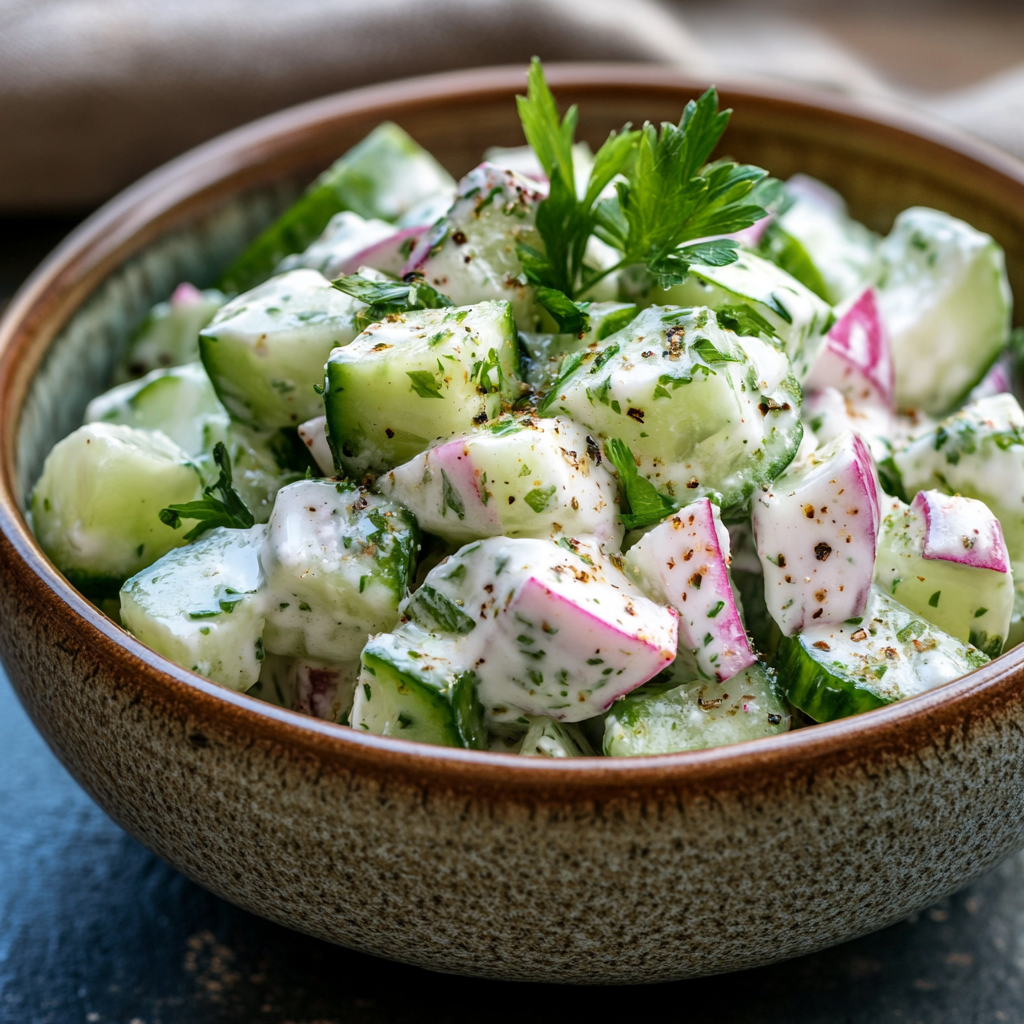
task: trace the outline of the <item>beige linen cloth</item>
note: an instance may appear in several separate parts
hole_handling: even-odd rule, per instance
[[[546,60],[606,60],[660,62],[714,79],[733,75],[786,78],[828,89],[889,96],[901,95],[835,40],[796,20],[737,12],[687,17],[685,5],[637,0],[0,0],[0,212],[78,209],[96,204],[161,162],[218,133],[284,106],[349,87],[451,68],[526,62],[534,53]],[[1024,67],[958,93],[927,97],[902,94],[906,99],[1024,157]]]

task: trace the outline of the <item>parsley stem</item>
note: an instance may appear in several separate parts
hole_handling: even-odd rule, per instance
[[[582,288],[576,298],[581,298],[599,282],[609,275],[623,268],[629,262],[624,256],[623,259],[616,263],[612,266],[602,271],[588,281]]]

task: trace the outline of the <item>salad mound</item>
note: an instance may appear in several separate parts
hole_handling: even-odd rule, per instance
[[[52,448],[31,496],[32,525],[45,552],[76,587],[152,649],[225,687],[361,731],[437,744],[556,758],[658,754],[736,743],[877,708],[963,676],[1024,638],[1024,552],[1024,412],[1012,392],[1018,353],[1002,249],[988,236],[939,210],[907,209],[884,239],[852,219],[841,196],[805,175],[777,182],[763,169],[712,157],[729,122],[713,89],[687,105],[679,122],[613,132],[596,153],[575,140],[576,108],[561,114],[535,60],[519,108],[527,146],[492,150],[458,182],[397,125],[383,124],[330,168],[204,292],[186,283],[155,308],[123,355],[112,389],[89,404],[84,425]]]

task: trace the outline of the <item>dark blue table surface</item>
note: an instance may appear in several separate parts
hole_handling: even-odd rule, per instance
[[[974,1024],[1024,1021],[1024,856],[1014,858],[955,896],[887,930],[799,960],[734,975],[648,988],[575,988],[491,983],[436,975],[333,947],[258,919],[214,897],[162,863],[105,817],[62,768],[35,731],[0,671],[0,1024],[350,1024],[553,1022],[668,1019],[704,1024]],[[73,221],[0,219],[0,303]]]

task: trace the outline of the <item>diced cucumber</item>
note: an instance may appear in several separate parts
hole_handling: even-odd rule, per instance
[[[559,377],[561,366],[566,356],[587,350],[625,327],[634,320],[639,310],[635,304],[609,301],[591,303],[587,311],[590,321],[590,330],[582,335],[563,334],[523,333],[522,337],[526,350],[525,366],[527,381],[542,393],[546,392]]]
[[[230,266],[221,280],[220,287],[230,294],[244,292],[267,278],[285,256],[304,251],[321,233],[335,214],[348,209],[364,218],[396,221],[412,207],[428,197],[454,188],[454,181],[438,162],[397,125],[385,121],[319,176],[300,199],[257,237]]]
[[[881,312],[891,340],[895,370],[897,404],[902,408],[921,409],[937,417],[956,407],[984,375],[1008,341],[1012,303],[1002,248],[989,236],[947,214],[924,208],[912,208],[901,213],[879,251],[881,274],[877,286]]]
[[[489,536],[595,536],[601,542],[618,547],[623,531],[617,517],[617,480],[602,463],[601,454],[583,428],[566,418],[506,417],[469,435],[435,447],[378,479],[383,493],[411,509],[423,529],[458,544]]]
[[[122,625],[144,643],[172,661],[229,688],[245,692],[257,682],[264,653],[262,641],[264,614],[259,592],[263,581],[258,555],[266,528],[258,525],[249,530],[213,529],[188,546],[174,549],[126,582],[120,593]]]
[[[158,512],[166,506],[198,499],[201,492],[201,475],[187,453],[162,434],[114,424],[98,423],[85,425],[56,444],[47,457],[31,498],[33,528],[43,549],[74,586],[89,596],[114,597],[126,579],[182,543],[182,535],[160,521]]]
[[[304,659],[296,659],[266,652],[262,661],[258,681],[246,692],[251,696],[277,706],[329,721],[336,721],[347,725],[354,697],[355,683],[360,671],[360,662],[325,663]]]
[[[918,493],[910,507],[894,498],[883,521],[875,569],[875,582],[914,613],[993,658],[1000,654],[1008,633],[1014,600],[1014,581],[998,521],[981,501],[934,491]]]
[[[458,669],[445,656],[451,644],[407,624],[394,633],[373,637],[362,652],[362,670],[357,680],[350,724],[357,730],[439,745],[486,750],[488,739],[476,693],[477,682],[472,672]]]
[[[260,664],[259,679],[245,692],[250,696],[278,707],[291,710],[295,704],[295,682],[291,675],[291,669],[295,660],[265,651],[263,660]]]
[[[366,219],[353,212],[346,211],[333,216],[321,235],[302,252],[288,255],[275,268],[275,275],[291,270],[304,268],[318,271],[330,280],[341,275],[340,267],[369,246],[396,234],[394,225],[378,219]]]
[[[227,441],[230,425],[228,413],[220,401],[201,363],[195,362],[169,369],[152,371],[140,380],[122,384],[92,400],[86,409],[85,422],[115,423],[145,430],[160,430],[191,456],[198,456],[205,452],[211,452],[217,441]]]
[[[880,238],[850,216],[841,195],[819,182],[799,175],[786,184],[787,206],[772,218],[761,237],[759,251],[827,302],[835,305],[853,295],[872,277]]]
[[[1012,394],[1000,394],[968,404],[934,428],[921,434],[893,453],[893,462],[899,473],[904,491],[910,496],[921,490],[937,489],[949,494],[959,494],[983,501],[999,520],[1012,563],[1016,566],[1024,563],[1024,412]]]
[[[304,476],[312,461],[293,430],[256,431],[230,419],[200,362],[162,371],[155,371],[140,381],[122,384],[91,402],[86,412],[86,421],[119,423],[149,431],[160,430],[191,455],[207,484],[215,481],[220,471],[212,460],[212,451],[218,440],[226,442],[232,463],[235,487],[258,522],[266,522],[270,515],[275,495],[280,488]]]
[[[705,749],[778,734],[789,730],[791,717],[772,670],[756,662],[724,683],[695,679],[673,687],[654,682],[642,687],[613,705],[606,719],[603,749],[608,756],[639,756]]]
[[[337,663],[357,658],[369,634],[392,628],[398,620],[398,606],[405,594],[413,570],[419,537],[414,518],[403,508],[352,486],[312,478],[297,482],[279,490],[260,557],[267,577],[267,601],[266,648],[273,653]]]
[[[835,320],[831,306],[803,284],[770,261],[744,251],[734,263],[721,267],[692,266],[686,281],[667,290],[653,289],[646,300],[664,305],[704,306],[740,317],[747,316],[752,312],[770,325],[790,360],[797,379],[802,380],[814,362],[825,335]]]
[[[796,454],[803,431],[799,418],[800,392],[785,355],[762,337],[742,336],[722,327],[712,310],[650,307],[596,350],[568,358],[566,370],[539,408],[544,415],[563,413],[600,436],[624,440],[637,462],[639,473],[681,504],[703,496],[712,497],[727,512],[745,507],[752,493],[779,475]]]
[[[165,369],[196,361],[199,357],[198,334],[228,298],[223,293],[215,289],[200,291],[190,284],[181,284],[167,302],[158,303],[151,311],[130,344],[128,350],[114,372],[114,383],[118,384],[142,377],[156,369]]]
[[[316,270],[295,270],[276,277],[225,305],[200,335],[200,351],[204,365],[222,402],[233,417],[257,429],[292,427],[322,412],[322,400],[314,389],[322,384],[325,364],[333,348],[348,344],[358,333],[356,314],[365,305],[336,289]]]
[[[479,693],[492,732],[527,723],[523,716],[541,715],[572,723],[603,713],[615,699],[653,677],[675,658],[677,639],[676,612],[650,601],[618,567],[618,558],[605,555],[594,541],[564,539],[564,544],[538,539],[497,537],[470,544],[431,570],[424,582],[401,607],[404,615],[423,628],[451,636],[454,645],[449,656],[460,669],[473,671],[480,680]]]
[[[940,630],[902,605],[879,588],[873,586],[864,615],[845,623],[807,627],[800,635],[782,638],[773,663],[790,702],[816,722],[829,721],[876,708],[926,691],[967,674],[991,660],[985,654]]]
[[[504,300],[510,303],[516,323],[522,330],[537,330],[539,313],[532,287],[528,286],[517,252],[517,243],[524,243],[536,248],[543,247],[534,226],[536,209],[543,197],[536,183],[488,163],[482,163],[459,182],[455,201],[443,220],[425,235],[410,257],[403,272],[416,270],[423,273],[428,282],[459,305],[467,305],[487,300]]]
[[[269,519],[277,492],[283,487],[305,477],[310,465],[308,451],[294,430],[264,431],[253,430],[237,422],[233,422],[229,434],[228,447],[232,462],[234,485],[258,523],[265,523]],[[216,478],[217,468],[208,454],[196,460],[208,482]]]
[[[352,344],[335,350],[328,361],[325,400],[329,439],[338,465],[355,478],[402,464],[428,448],[438,439],[464,433],[495,415],[520,395],[517,333],[507,302],[484,302],[474,306],[426,310],[394,315],[371,325]]]
[[[587,756],[593,756],[593,751],[578,724],[558,722],[550,718],[542,717],[533,717],[518,749],[519,755],[552,758],[567,758]]]

